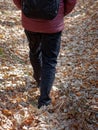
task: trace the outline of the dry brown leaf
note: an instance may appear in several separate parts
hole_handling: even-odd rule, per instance
[[[9,110],[5,109],[1,111],[3,112],[2,113],[7,116],[12,116],[13,114],[13,112]]]
[[[31,125],[31,124],[34,120],[34,116],[31,116],[27,118],[22,122],[22,125]]]

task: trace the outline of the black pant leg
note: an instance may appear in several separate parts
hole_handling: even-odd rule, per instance
[[[48,105],[51,101],[51,100],[49,96],[53,83],[53,82],[55,78],[55,72],[57,61],[57,59],[60,49],[61,36],[61,32],[57,32],[59,33],[47,34],[43,34],[42,41],[42,66],[41,77],[40,92],[40,96],[39,100],[38,104],[39,102],[39,107],[44,104]]]
[[[36,33],[25,30],[25,33],[29,42],[29,49],[30,49],[29,53],[30,61],[34,71],[34,75],[33,75],[38,84],[40,83],[41,69],[42,64],[41,55],[41,37],[40,33]]]

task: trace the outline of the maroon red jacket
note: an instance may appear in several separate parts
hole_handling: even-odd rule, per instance
[[[36,19],[26,18],[28,17],[24,16],[23,12],[22,15],[22,24],[25,29],[33,32],[49,33],[53,33],[58,32],[63,30],[64,26],[64,16],[70,13],[73,9],[76,3],[76,0],[60,0],[60,3],[58,15],[52,20],[48,20]],[[21,0],[13,0],[16,6],[20,9],[21,9]]]

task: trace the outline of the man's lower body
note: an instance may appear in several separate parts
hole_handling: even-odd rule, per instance
[[[55,74],[57,61],[57,57],[59,53],[60,49],[61,36],[61,32],[53,33],[52,34],[46,33],[40,33],[32,32],[25,30],[26,35],[29,42],[29,46],[30,50],[29,54],[30,60],[32,66],[34,71],[34,75],[33,75],[36,81],[39,86],[40,90],[40,96],[38,100],[38,108],[40,108],[42,106],[46,105],[46,106],[50,104],[51,103],[51,99],[49,95],[53,84],[53,82],[55,78]]]

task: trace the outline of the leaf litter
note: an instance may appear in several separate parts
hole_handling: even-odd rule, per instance
[[[62,40],[60,54],[59,54],[57,67],[56,76],[53,89],[51,93],[52,100],[52,104],[46,108],[46,110],[41,109],[37,109],[37,100],[39,96],[39,90],[36,86],[36,84],[32,77],[33,71],[29,61],[28,54],[29,48],[28,50],[27,40],[24,34],[23,29],[21,26],[20,17],[20,11],[17,10],[11,1],[5,1],[5,5],[0,2],[0,63],[1,67],[0,68],[0,130],[89,130],[97,130],[98,126],[98,67],[98,29],[97,31],[98,25],[98,1],[96,0],[93,2],[92,0],[84,2],[83,0],[79,0],[75,9],[72,13],[65,18],[65,28],[62,35]],[[89,6],[91,8],[86,8]]]

